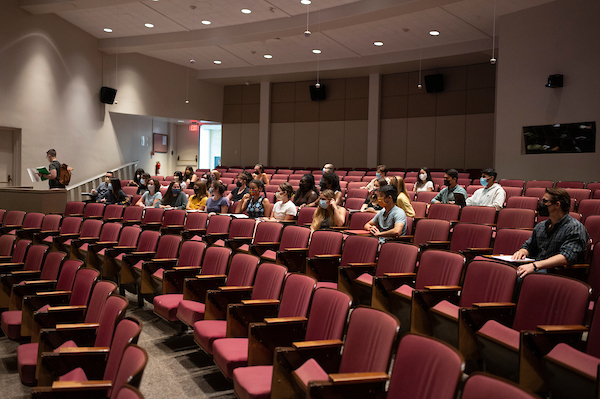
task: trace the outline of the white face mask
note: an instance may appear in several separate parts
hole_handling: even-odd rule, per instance
[[[419,177],[422,181],[425,181],[427,178],[427,174],[420,174]]]

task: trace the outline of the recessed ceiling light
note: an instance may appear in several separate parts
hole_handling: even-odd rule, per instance
[[[214,64],[220,64],[223,62],[219,60],[214,60],[214,62],[213,60]]]
[[[104,30],[103,28],[104,32],[111,33],[113,32],[113,29],[109,28],[104,28]]]
[[[383,46],[384,43],[381,41],[375,41],[373,44],[376,46]]]
[[[184,123],[184,120],[178,120],[178,123]],[[155,1],[156,1],[157,0],[155,0]]]
[[[271,59],[274,57],[270,54],[264,54],[264,55],[263,57],[267,59]]]
[[[311,4],[311,0],[301,0],[301,3],[305,5],[309,5]]]
[[[437,30],[432,30],[428,33],[432,36],[436,36],[440,35],[440,32]]]
[[[316,54],[320,54],[323,52],[319,49],[313,49],[312,52]]]
[[[250,14],[251,12],[251,10],[249,9],[242,9],[241,12],[245,14]]]
[[[201,21],[201,23],[205,25],[210,25],[211,23],[211,21],[205,20]]]
[[[148,28],[153,28],[154,26],[154,24],[148,23],[147,22],[144,26]]]

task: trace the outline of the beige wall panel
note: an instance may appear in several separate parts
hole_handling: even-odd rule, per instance
[[[318,102],[319,106],[319,121],[343,121],[345,113],[345,100],[334,100],[329,99]]]
[[[419,79],[419,71],[410,72],[408,78],[408,94],[419,94],[426,93],[425,82],[424,77],[427,75],[436,74],[438,70],[423,70],[421,73],[421,80],[422,88],[418,89]]]
[[[298,167],[318,167],[323,165],[319,165],[319,122],[308,122],[304,123],[295,123],[295,133],[293,141],[293,151],[284,151],[291,159],[293,154],[293,166]]]
[[[481,168],[494,167],[494,122],[495,117],[493,113],[481,114],[466,115],[465,142],[465,168]],[[499,176],[499,178],[521,178],[518,176]]]
[[[254,84],[245,86],[247,85],[242,86],[242,104],[256,104],[260,103],[260,84]]]
[[[315,84],[315,82],[313,81],[305,81],[301,82],[296,82],[295,85],[295,101],[298,102],[306,102],[311,101],[310,92],[310,86]]]
[[[438,69],[437,73],[443,74],[444,92],[451,91],[465,90],[467,83],[467,66],[462,66],[458,67]]]
[[[460,169],[464,168],[465,160],[465,128],[466,120],[465,115],[456,115],[454,116],[440,116],[436,117],[435,157],[434,167],[446,169],[451,168]]]
[[[484,89],[479,89],[467,90],[467,114],[486,113],[491,113],[495,112],[495,88],[486,88]]]
[[[344,167],[364,167],[367,163],[367,138],[368,120],[358,120],[354,121],[345,121],[344,146]]]
[[[242,119],[242,108],[241,104],[225,104],[223,108],[223,123],[229,124],[234,123],[241,123]]]
[[[369,86],[369,76],[364,77],[350,78],[346,79],[346,99],[368,98]]]
[[[408,93],[408,87],[409,73],[400,73],[396,74],[382,75],[381,86],[381,93],[382,97],[405,95],[409,94]]]
[[[345,120],[368,120],[368,98],[356,98],[354,99],[347,99],[345,103]]]
[[[327,100],[338,100],[346,98],[346,79],[332,79],[330,80],[321,80],[320,83],[326,86],[326,96]]]
[[[295,102],[295,95],[296,83],[292,82],[287,83],[273,83],[272,86],[271,99],[273,103],[291,102]]]
[[[429,167],[433,167],[435,159],[435,117],[427,117],[423,118],[409,118],[407,126],[407,168],[417,168],[425,166]]]
[[[423,91],[423,94],[408,95],[408,118],[434,116],[436,111],[436,94],[432,93],[427,93]]]
[[[406,168],[406,162],[407,128],[408,119],[403,118],[401,119],[387,119],[381,121],[380,134],[379,162],[386,165],[389,168]]]
[[[436,94],[436,116],[455,115],[464,115],[466,111],[466,90],[456,91],[446,91]]]
[[[224,89],[224,103],[225,105],[232,104],[241,104],[242,102],[242,86],[237,85],[239,86],[225,86]]]
[[[241,125],[240,139],[241,147],[241,155],[240,159],[241,165],[246,166],[253,165],[258,162],[259,140],[259,123],[246,123]]]
[[[241,143],[240,139],[241,135],[241,124],[222,124],[222,149],[221,151],[222,165],[240,165],[241,161]]]
[[[260,104],[242,104],[241,109],[241,119],[242,123],[259,123],[260,115]]]
[[[281,123],[294,122],[295,118],[295,103],[291,102],[285,103],[271,103],[271,123]]]
[[[343,164],[344,132],[344,121],[332,121],[330,122],[319,122],[319,138],[318,142],[319,158],[319,165],[323,165],[326,163],[333,163],[336,168]]]
[[[395,96],[383,97],[381,100],[381,119],[406,118],[408,115],[408,95],[402,95],[400,96]]]
[[[293,159],[295,135],[295,126],[300,124],[288,123],[273,123],[271,126],[270,151],[269,164],[272,166],[291,166]]]
[[[315,101],[311,101],[307,102],[295,102],[295,122],[315,122],[319,120],[319,102]]]
[[[494,88],[496,81],[496,70],[497,66],[487,63],[482,64],[478,64],[472,65],[467,66],[467,89]]]

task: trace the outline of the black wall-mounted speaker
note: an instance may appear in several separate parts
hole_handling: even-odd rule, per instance
[[[317,85],[311,85],[310,88],[311,101],[316,101],[325,100],[326,98],[326,89],[325,85],[321,84],[319,84],[317,88]]]
[[[433,75],[428,75],[424,77],[426,90],[429,93],[443,92],[444,88],[443,75],[439,74],[435,74]]]
[[[117,91],[117,90],[112,88],[106,87],[102,87],[100,91],[100,100],[102,103],[109,104],[113,104]]]
[[[562,74],[557,74],[553,75],[548,76],[548,82],[545,87],[555,88],[559,88],[564,86],[563,85],[564,79]]]

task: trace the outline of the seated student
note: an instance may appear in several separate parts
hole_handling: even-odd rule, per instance
[[[120,179],[116,178],[111,178],[109,183],[107,184],[108,192],[105,198],[100,201],[109,204],[115,204],[128,205],[129,201],[129,198],[121,188],[121,184]]]
[[[193,187],[193,183],[195,183],[198,179],[197,175],[194,172],[193,168],[189,165],[188,168],[187,166],[183,175],[183,181],[186,183],[187,187]]]
[[[164,196],[161,201],[156,203],[155,207],[159,207],[167,209],[185,209],[188,201],[187,195],[182,191],[180,183],[177,181],[172,181],[169,186]]]
[[[195,194],[189,197],[186,207],[187,210],[205,210],[208,197],[206,183],[201,181],[196,181],[194,184],[194,190]]]
[[[218,181],[222,183],[221,180],[221,176],[220,172],[216,170],[212,170],[207,178],[211,177],[210,178],[211,183],[214,181]]]
[[[219,181],[212,181],[212,189],[213,193],[212,197],[208,198],[206,204],[205,211],[209,213],[229,213],[229,202],[226,197],[223,197],[226,187]]]
[[[269,183],[269,179],[262,164],[256,164],[254,168],[254,172],[252,176],[254,180],[261,180],[264,185],[268,185]]]
[[[185,190],[187,187],[187,186],[183,179],[183,175],[182,172],[178,171],[177,171],[173,173],[174,178],[173,182],[174,181],[179,183],[180,187],[181,190]]]
[[[396,204],[398,193],[397,188],[391,185],[387,185],[380,188],[378,195],[379,202],[383,209],[376,214],[374,218],[365,224],[364,229],[370,232],[373,236],[380,237],[380,241],[384,241],[386,237],[394,237],[406,234],[406,228],[407,220],[405,212],[400,208]]]
[[[149,179],[147,185],[148,191],[145,192],[135,205],[145,207],[155,207],[158,202],[162,199],[162,195],[160,191],[160,185],[157,179]]]
[[[497,178],[497,173],[493,168],[482,169],[480,182],[483,187],[475,191],[475,193],[470,197],[466,199],[466,206],[485,206],[494,207],[497,211],[503,208],[506,197],[506,194],[503,188],[496,182]]]
[[[361,187],[361,188],[366,189],[370,191],[372,191],[375,183],[378,179],[385,179],[386,183],[386,185],[389,184],[390,179],[387,175],[388,170],[386,166],[384,165],[378,165],[376,171],[376,177],[369,182],[366,186]]]
[[[417,192],[428,191],[434,191],[434,184],[431,175],[431,173],[427,167],[421,168],[417,177],[417,181],[413,187],[413,191]]]
[[[318,207],[313,216],[313,220],[311,224],[310,229],[314,231],[321,229],[327,229],[331,227],[339,227],[344,226],[346,214],[346,209],[337,205],[333,191],[329,189],[325,189],[321,193],[318,200]]]
[[[110,179],[114,176],[112,171],[106,171],[104,181],[95,189],[91,189],[91,194],[96,202],[107,202],[105,201],[104,201],[108,193],[109,189],[108,188],[108,184],[110,183]]]
[[[254,179],[249,184],[249,193],[245,194],[240,202],[237,204],[236,213],[242,213],[246,212],[252,218],[264,217],[271,214],[271,205],[269,201],[263,194],[264,186],[262,181]]]
[[[147,173],[142,173],[141,178],[140,178],[137,186],[138,188],[136,193],[137,195],[141,195],[148,191],[147,185],[151,178],[149,174]]]
[[[133,180],[129,181],[128,186],[133,186],[137,187],[140,185],[140,181],[143,177],[143,175],[145,172],[143,168],[138,168],[137,170],[136,168],[135,174]]]
[[[293,194],[293,189],[290,183],[285,182],[280,184],[278,190],[275,194],[277,201],[273,206],[271,213],[270,218],[278,221],[289,220],[293,220],[297,214],[297,209],[294,203],[290,199]]]
[[[327,189],[332,190],[334,194],[334,198],[336,202],[336,206],[340,204],[343,196],[339,182],[339,178],[334,172],[329,172],[324,174],[321,180],[320,187],[321,192]],[[307,205],[308,206],[313,207],[318,205],[318,200],[317,200]]]
[[[236,183],[236,188],[234,189],[228,194],[227,199],[231,202],[236,202],[241,200],[245,194],[249,192],[248,184],[252,179],[250,173],[244,171],[238,175]]]
[[[396,205],[402,209],[405,213],[407,217],[414,217],[415,213],[406,189],[406,186],[403,178],[399,176],[395,176],[390,179],[390,184],[394,186],[398,191],[398,195]]]
[[[437,202],[454,204],[455,202],[454,194],[457,193],[464,195],[465,200],[468,196],[466,190],[461,186],[457,184],[458,176],[458,171],[454,169],[448,169],[444,176],[444,184],[446,187],[441,190],[431,201],[432,204]]]
[[[360,211],[365,212],[376,213],[382,209],[379,205],[378,196],[378,190],[383,186],[387,185],[386,179],[377,179],[374,184],[372,189],[361,207]]]
[[[311,174],[306,174],[299,180],[299,188],[295,194],[292,200],[296,207],[303,208],[309,204],[314,203],[318,198],[318,190],[315,186],[314,176]]]

